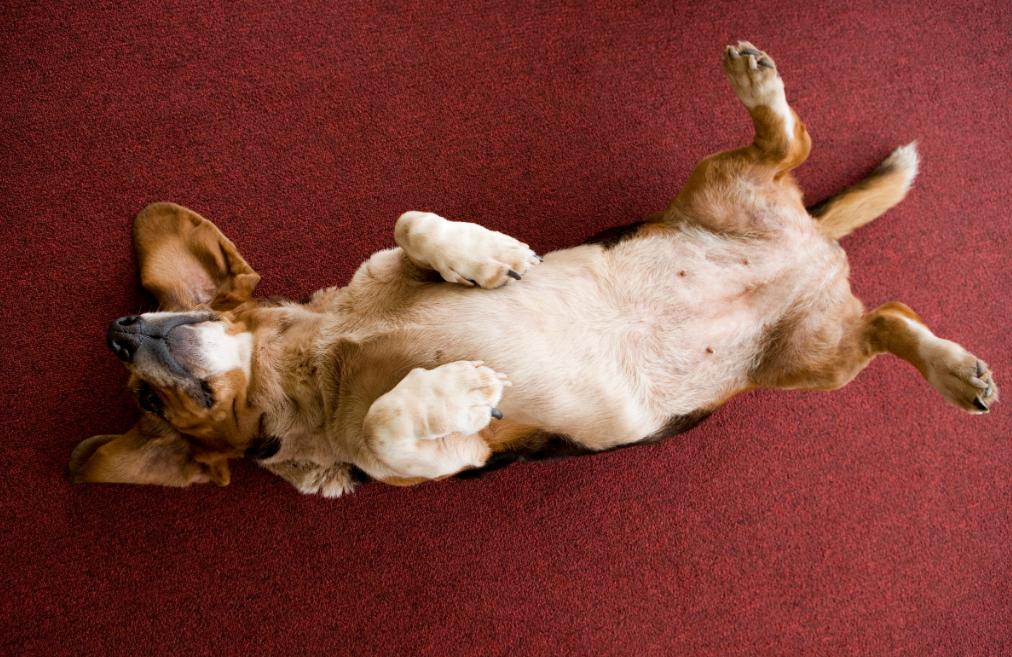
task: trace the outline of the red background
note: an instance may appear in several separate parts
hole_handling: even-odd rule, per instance
[[[1012,12],[1008,3],[819,2],[565,3],[466,2],[275,2],[41,3],[14,0],[0,9],[3,222],[0,226],[0,392],[3,396],[0,495],[0,633],[6,654],[705,655],[992,655],[1011,654],[1009,401],[975,418],[950,408],[906,363],[882,356],[846,389],[831,393],[754,392],[734,400],[699,429],[657,445],[560,463],[515,466],[476,482],[449,481],[400,490],[372,483],[340,501],[305,496],[249,462],[234,465],[232,486],[185,489],[69,485],[65,472],[72,446],[90,435],[126,431],[137,418],[123,369],[103,344],[106,327],[114,317],[154,308],[139,282],[129,237],[132,217],[151,200],[177,201],[214,220],[264,278],[259,293],[303,297],[319,287],[344,283],[371,251],[392,245],[392,222],[405,209],[424,209],[507,232],[544,253],[663,208],[701,156],[748,142],[752,124],[725,81],[719,62],[723,45],[745,38],[773,54],[786,82],[788,99],[809,127],[815,149],[797,175],[812,203],[860,179],[897,146],[919,139],[923,172],[906,202],[847,240],[854,289],[870,308],[892,299],[907,302],[937,331],[986,359],[1009,390],[1010,264]]]

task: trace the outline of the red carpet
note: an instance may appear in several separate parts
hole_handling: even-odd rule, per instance
[[[853,267],[853,286],[869,307],[899,299],[918,311],[939,335],[958,341],[992,365],[999,383],[1012,392],[1010,230],[1012,226],[1012,10],[1008,3],[742,2],[594,4],[482,2],[274,2],[261,5],[176,0],[149,4],[82,0],[64,5],[13,0],[0,9],[3,222],[0,231],[2,458],[6,471],[0,483],[0,652],[11,655],[1012,655],[1012,578],[1010,544],[1012,397],[981,418],[950,408],[906,363],[882,356],[849,387],[834,393],[755,392],[736,399],[700,428],[656,446],[552,464],[520,464],[476,482],[448,481],[403,490],[372,484],[337,502],[305,496],[252,464],[234,465],[232,486],[185,489],[69,485],[65,472],[71,448],[90,435],[127,430],[137,417],[122,367],[103,342],[111,318],[153,308],[140,286],[130,242],[130,220],[147,202],[171,199],[215,221],[265,279],[258,292],[302,298],[319,287],[345,282],[369,252],[392,245],[392,222],[407,209],[425,209],[510,233],[543,252],[577,243],[606,227],[632,222],[664,206],[701,156],[751,140],[751,122],[725,81],[719,62],[724,44],[746,38],[774,55],[815,148],[797,176],[812,203],[857,181],[898,145],[919,139],[923,171],[906,202],[844,242]]]

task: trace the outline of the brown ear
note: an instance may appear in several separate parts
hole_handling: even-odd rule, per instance
[[[139,262],[142,283],[158,300],[163,311],[185,311],[204,304],[220,307],[230,306],[250,299],[260,277],[245,261],[231,242],[210,222],[192,211],[171,203],[161,202],[149,205],[140,212],[134,223],[134,243]]]
[[[197,483],[213,482],[220,486],[228,485],[230,478],[226,455],[196,454],[194,448],[169,423],[147,412],[130,431],[121,435],[100,435],[82,441],[72,453],[69,466],[70,478],[73,483],[124,483],[184,487]]]

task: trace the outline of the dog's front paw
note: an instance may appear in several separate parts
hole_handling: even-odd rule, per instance
[[[396,386],[373,403],[364,421],[363,432],[368,447],[377,459],[399,477],[437,478],[483,464],[492,453],[479,433],[494,417],[502,419],[502,415],[495,407],[501,397],[504,387],[510,385],[505,375],[483,366],[482,361],[457,361],[430,370],[416,369],[407,374]]]
[[[726,46],[723,56],[723,64],[728,80],[745,106],[750,109],[760,105],[765,105],[775,109],[784,96],[784,87],[773,60],[765,53],[756,49],[750,42],[739,41],[737,46]]]
[[[529,269],[542,261],[528,245],[504,234],[470,223],[452,222],[432,213],[408,212],[399,218],[395,232],[396,241],[413,261],[438,272],[445,281],[489,289],[499,287],[513,279],[520,280]]]
[[[442,277],[451,282],[461,283],[488,289],[496,288],[507,284],[511,279],[520,280],[529,269],[543,261],[528,245],[504,234],[486,229],[475,224],[458,224],[462,231],[455,254],[447,254],[439,270]]]
[[[333,499],[354,492],[356,484],[351,472],[351,465],[347,463],[336,463],[327,467],[311,461],[288,460],[271,463],[260,463],[263,467],[286,480],[296,487],[301,493],[311,495],[320,494],[324,497]]]
[[[499,373],[483,365],[483,361],[458,361],[440,366],[431,370],[419,369],[412,370],[394,389],[395,399],[391,400],[412,423],[414,435],[418,438],[433,439],[453,433],[468,435],[476,433],[485,427],[493,417],[502,418],[501,414],[495,407],[502,395],[504,387],[511,385],[506,374]]]

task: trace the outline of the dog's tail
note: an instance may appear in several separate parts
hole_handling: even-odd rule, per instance
[[[916,147],[916,141],[896,149],[868,177],[840,193],[808,209],[809,213],[815,218],[822,232],[829,238],[836,239],[842,238],[881,215],[898,203],[906,196],[918,171],[919,158]]]

